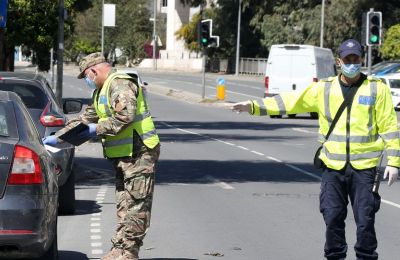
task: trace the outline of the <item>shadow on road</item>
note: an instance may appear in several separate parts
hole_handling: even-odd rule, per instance
[[[197,260],[199,259],[179,258],[141,258],[141,260]]]
[[[254,182],[320,182],[317,178],[296,171],[281,163],[261,160],[255,161],[224,161],[202,160],[160,160],[157,168],[156,183],[162,184],[177,183],[189,183],[206,184],[214,182],[216,180],[231,183]],[[316,172],[311,168],[311,164],[292,164],[291,165],[312,173],[316,176],[321,176],[321,173]]]
[[[87,255],[80,252],[70,251],[64,251],[60,250],[59,253],[59,260],[86,260],[88,259]]]
[[[282,163],[266,160],[229,160],[225,161],[211,160],[170,160],[160,159],[157,166],[156,179],[156,183],[160,184],[181,183],[209,184],[215,182],[215,179],[229,183],[258,182],[319,182],[318,176],[322,176],[320,172],[315,170],[311,164],[290,163],[290,167]],[[92,187],[91,186],[105,185],[114,186],[115,181],[113,168],[105,159],[99,158],[77,157],[76,161],[88,168],[77,167],[82,170],[76,174],[80,176],[76,181],[78,185],[76,189],[87,189],[80,185]],[[96,202],[82,201],[82,204],[94,203]],[[82,208],[88,208],[92,205],[82,205]],[[299,171],[305,171],[315,176],[311,176],[306,173],[302,173]],[[296,171],[293,166],[302,170]]]
[[[75,211],[74,215],[85,215],[94,213],[98,213],[102,211],[101,208],[103,207],[95,202],[97,201],[89,200],[76,200],[75,203]]]

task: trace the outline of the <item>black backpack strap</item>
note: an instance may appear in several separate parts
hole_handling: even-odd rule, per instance
[[[345,98],[343,102],[339,108],[334,118],[326,136],[325,139],[327,141],[336,124],[339,119],[345,108],[352,104],[352,102],[357,91],[359,87],[360,86],[354,86],[352,87],[351,87]]]

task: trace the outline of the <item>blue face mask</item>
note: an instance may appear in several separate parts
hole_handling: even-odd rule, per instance
[[[96,85],[94,81],[94,80],[89,79],[88,76],[85,76],[84,79],[88,87],[93,90],[96,89]]]
[[[361,64],[343,64],[342,62],[341,67],[341,68],[343,75],[349,78],[354,78],[360,73],[361,69]]]

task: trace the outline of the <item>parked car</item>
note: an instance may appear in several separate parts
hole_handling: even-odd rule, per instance
[[[388,74],[380,77],[381,80],[390,87],[391,93],[392,95],[393,105],[395,109],[396,110],[400,110],[400,73],[397,73],[393,74]]]
[[[297,45],[293,44],[287,45],[281,44],[279,45],[272,45],[269,55],[265,73],[265,90],[264,97],[275,95],[290,91],[301,91],[310,85],[311,82],[316,82],[321,79],[336,75],[336,69],[335,60],[330,49],[307,45]],[[315,119],[318,115],[317,111],[310,114]],[[294,117],[296,115],[290,115],[290,117]],[[280,116],[270,116],[273,117],[282,117]]]
[[[22,100],[27,107],[41,138],[53,134],[64,126],[68,119],[63,110],[69,102],[68,106],[75,104],[76,109],[68,112],[74,112],[78,113],[82,107],[82,103],[78,101],[68,100],[62,105],[58,103],[52,90],[46,78],[39,74],[34,73],[20,72],[0,72],[0,90],[11,91],[19,95]],[[58,183],[60,188],[59,193],[59,214],[73,214],[74,210],[75,196],[75,178],[73,170],[73,163],[75,148],[72,144],[64,143],[56,147],[62,149],[53,156],[57,164],[58,170]]]
[[[400,61],[384,61],[379,63],[378,63],[371,67],[371,75],[378,77],[393,73],[397,73],[400,72]]]
[[[52,157],[46,150],[29,112],[23,102],[15,93],[0,91],[0,183],[0,259],[22,258],[31,259],[35,258],[46,259],[57,259],[58,255],[57,242],[57,217],[58,189],[56,167]]]

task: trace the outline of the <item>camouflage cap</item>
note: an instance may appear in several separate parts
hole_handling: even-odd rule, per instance
[[[99,52],[97,52],[88,55],[83,58],[82,59],[79,63],[80,74],[79,74],[77,78],[80,79],[84,77],[84,71],[88,68],[98,64],[106,62],[106,60],[103,55]]]

